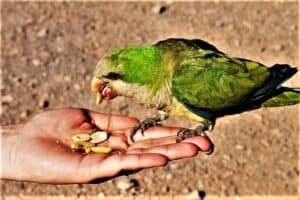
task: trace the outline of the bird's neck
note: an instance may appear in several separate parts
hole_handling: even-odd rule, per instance
[[[118,95],[118,96],[122,96],[132,98],[139,104],[143,104],[148,107],[154,107],[158,109],[163,109],[169,105],[171,104],[172,99],[170,86],[167,84],[156,91],[151,91],[151,89],[145,85],[141,85],[133,83],[128,83],[124,81],[120,80],[115,80],[110,83],[110,84],[113,89]]]

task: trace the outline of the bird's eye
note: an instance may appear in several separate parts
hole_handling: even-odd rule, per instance
[[[107,78],[113,80],[121,79],[122,77],[123,76],[119,74],[114,72],[109,72],[108,74],[103,76],[105,78]]]

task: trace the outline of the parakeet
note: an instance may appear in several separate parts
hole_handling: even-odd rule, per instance
[[[268,67],[258,62],[240,58],[231,57],[222,52],[212,45],[204,41],[196,39],[192,40],[174,38],[161,41],[153,45],[116,49],[101,59],[95,69],[91,86],[92,90],[97,96],[97,104],[100,104],[102,99],[111,99],[117,96],[124,96],[132,98],[139,103],[152,107],[174,116],[183,116],[201,123],[195,130],[184,128],[177,133],[177,142],[189,137],[199,135],[206,136],[205,131],[213,129],[216,119],[224,115],[233,114],[262,107],[285,106],[300,103],[300,88],[289,88],[281,86],[282,82],[292,77],[298,70],[286,64],[278,64]],[[155,125],[167,116],[160,113],[157,117],[147,119],[132,129],[132,135],[139,129],[143,131],[149,127]]]

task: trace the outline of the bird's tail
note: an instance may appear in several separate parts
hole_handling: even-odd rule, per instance
[[[289,88],[281,86],[282,83],[293,76],[298,70],[294,67],[292,67],[286,64],[276,64],[269,68],[271,74],[268,79],[263,86],[256,91],[249,99],[248,101],[244,102],[244,104],[247,108],[247,109],[263,107],[267,107],[284,106],[296,104],[300,103],[300,88]]]
[[[264,107],[269,107],[286,106],[290,105],[299,104],[300,102],[300,88],[290,88],[282,87],[278,89],[277,94],[272,97],[264,102],[261,106]]]
[[[297,68],[284,64],[277,64],[269,68],[271,74],[262,87],[261,87],[245,101],[241,104],[237,106],[215,114],[218,117],[230,114],[234,114],[243,112],[249,110],[257,109],[261,107],[272,107],[285,106],[292,105],[300,103],[300,88],[291,88],[280,86],[284,81],[290,78],[297,72]]]

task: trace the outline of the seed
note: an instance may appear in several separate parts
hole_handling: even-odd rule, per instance
[[[91,150],[92,151],[96,153],[108,153],[112,151],[112,149],[108,147],[92,147]]]
[[[71,145],[70,145],[72,149],[78,149],[82,147],[80,144],[76,143],[71,143]]]
[[[94,146],[95,146],[95,144],[90,142],[77,142],[80,144],[84,146],[85,148],[90,147],[90,148]]]
[[[85,149],[85,153],[89,153],[91,151],[91,147],[86,147]]]
[[[82,151],[87,153],[91,151],[89,150],[96,145],[95,144],[90,142],[75,142],[71,143],[71,146],[72,150],[77,151],[83,152]]]
[[[84,142],[90,140],[90,138],[91,138],[89,134],[85,134],[83,133],[81,134],[77,134],[72,136],[72,141],[75,142]]]
[[[71,144],[71,148],[74,149],[83,149],[90,148],[94,146],[95,146],[95,144],[90,142],[74,142]]]
[[[71,147],[72,151],[76,152],[80,152],[81,153],[85,152],[85,150],[84,146],[78,143],[71,143]]]
[[[89,142],[95,143],[99,143],[104,141],[108,138],[108,134],[106,132],[102,131],[98,131],[94,133],[91,135],[91,141]]]
[[[82,133],[80,134],[73,135],[72,138],[71,149],[74,151],[84,153],[96,152],[97,153],[108,153],[113,150],[112,149],[108,147],[96,147],[95,145],[104,141],[107,140],[108,136],[108,135],[106,132],[102,131],[97,131],[91,135]]]

